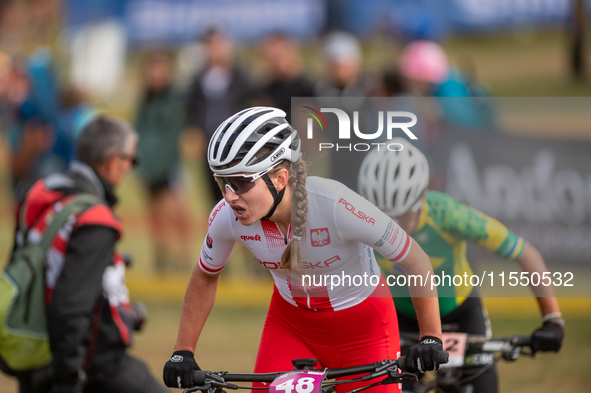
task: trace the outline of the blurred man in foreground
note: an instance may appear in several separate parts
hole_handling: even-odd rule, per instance
[[[35,183],[18,206],[17,217],[21,217],[22,211],[27,233],[16,232],[15,249],[28,242],[40,241],[55,215],[77,194],[92,194],[99,201],[77,214],[72,214],[66,224],[62,226],[46,252],[45,271],[45,300],[49,338],[53,362],[43,370],[17,372],[21,393],[35,392],[67,393],[88,392],[167,392],[150,374],[144,363],[126,354],[126,348],[131,345],[131,332],[141,326],[144,314],[140,308],[132,308],[125,283],[125,264],[121,255],[115,252],[115,246],[122,234],[122,225],[111,210],[117,201],[113,191],[136,162],[137,133],[126,123],[107,116],[98,116],[82,130],[77,142],[77,155],[80,161],[73,161],[67,174],[56,174]]]

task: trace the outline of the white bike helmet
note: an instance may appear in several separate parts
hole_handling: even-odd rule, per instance
[[[285,112],[279,109],[270,107],[253,107],[242,111],[230,117],[219,126],[211,138],[208,147],[208,160],[211,170],[217,175],[229,175],[242,172],[253,173],[259,173],[259,177],[285,159],[295,162],[300,158],[301,143],[296,131],[287,121]],[[271,148],[266,154],[257,158],[257,153],[264,148]]]
[[[230,117],[220,125],[211,138],[208,147],[208,163],[214,174],[220,176],[230,176],[246,172],[253,181],[260,177],[264,180],[274,199],[274,204],[263,220],[270,219],[283,197],[286,187],[278,193],[267,173],[277,166],[283,159],[295,162],[301,157],[301,142],[296,131],[287,121],[285,112],[279,109],[270,107],[253,107],[242,111]],[[257,158],[262,149],[269,150]]]
[[[359,193],[391,217],[398,217],[412,210],[416,210],[429,181],[429,167],[427,159],[421,151],[404,138],[394,138],[388,142],[402,144],[403,149],[399,151],[391,151],[385,148],[379,150],[375,148],[369,152],[362,163],[358,177],[358,187]]]

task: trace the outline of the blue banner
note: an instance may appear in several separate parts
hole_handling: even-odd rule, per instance
[[[116,17],[126,26],[131,44],[154,43],[180,43],[193,40],[210,27],[219,27],[231,33],[240,42],[257,40],[269,32],[280,31],[300,39],[309,39],[321,33],[325,27],[349,30],[363,36],[371,35],[380,29],[407,39],[423,38],[437,40],[449,33],[462,34],[485,33],[525,27],[546,27],[567,26],[571,17],[573,2],[568,0],[321,0],[218,0],[214,2],[203,0],[64,0],[66,19],[69,26],[80,25],[103,17]],[[586,4],[591,11],[591,1]]]
[[[498,31],[509,28],[532,27],[548,27],[563,26],[567,24],[572,12],[572,1],[568,0],[366,0],[362,2],[357,0],[327,0],[331,9],[346,9],[340,13],[341,19],[333,22],[340,27],[348,29],[362,35],[374,34],[376,27],[397,32],[411,39],[421,38],[438,39],[445,32],[464,34]],[[591,8],[591,2],[587,5]]]
[[[204,0],[139,0],[101,1],[97,0],[83,1],[67,0],[65,4],[66,20],[72,26],[83,24],[93,19],[110,16],[121,20],[125,26],[131,44],[174,44],[194,40],[209,28],[216,27],[228,32],[237,40],[242,42],[256,40],[271,32],[281,32],[303,40],[316,36],[324,26],[325,3],[321,1],[309,0],[292,1],[288,0],[218,0],[213,2]]]

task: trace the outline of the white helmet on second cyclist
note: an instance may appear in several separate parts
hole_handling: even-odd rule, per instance
[[[299,159],[301,151],[301,142],[296,131],[287,121],[285,112],[279,109],[270,107],[252,107],[244,110],[230,117],[219,126],[211,138],[208,147],[208,160],[211,170],[217,175],[229,175],[242,172],[259,174],[258,178],[273,168],[280,162],[287,159],[294,162]],[[269,150],[260,155],[261,150]]]
[[[358,187],[359,193],[391,217],[398,217],[410,211],[416,211],[420,204],[421,199],[429,181],[429,167],[427,159],[421,151],[404,138],[395,138],[389,141],[390,144],[397,143],[404,147],[398,151],[391,151],[385,148],[379,149],[375,148],[368,153],[362,163],[358,177]]]

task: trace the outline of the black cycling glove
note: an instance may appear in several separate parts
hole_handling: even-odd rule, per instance
[[[189,351],[175,351],[169,361],[165,364],[163,372],[163,378],[164,382],[167,387],[179,388],[184,389],[192,387],[192,374],[193,370],[201,370],[195,361],[193,353]]]
[[[541,328],[537,329],[532,335],[531,340],[531,348],[533,352],[544,351],[554,351],[556,352],[560,350],[564,336],[564,327],[557,323],[550,321],[546,321]]]
[[[422,338],[419,343],[411,347],[406,355],[405,364],[407,372],[414,372],[418,371],[423,373],[427,371],[436,370],[439,368],[438,359],[438,355],[443,349],[442,342],[438,337],[427,336]]]

